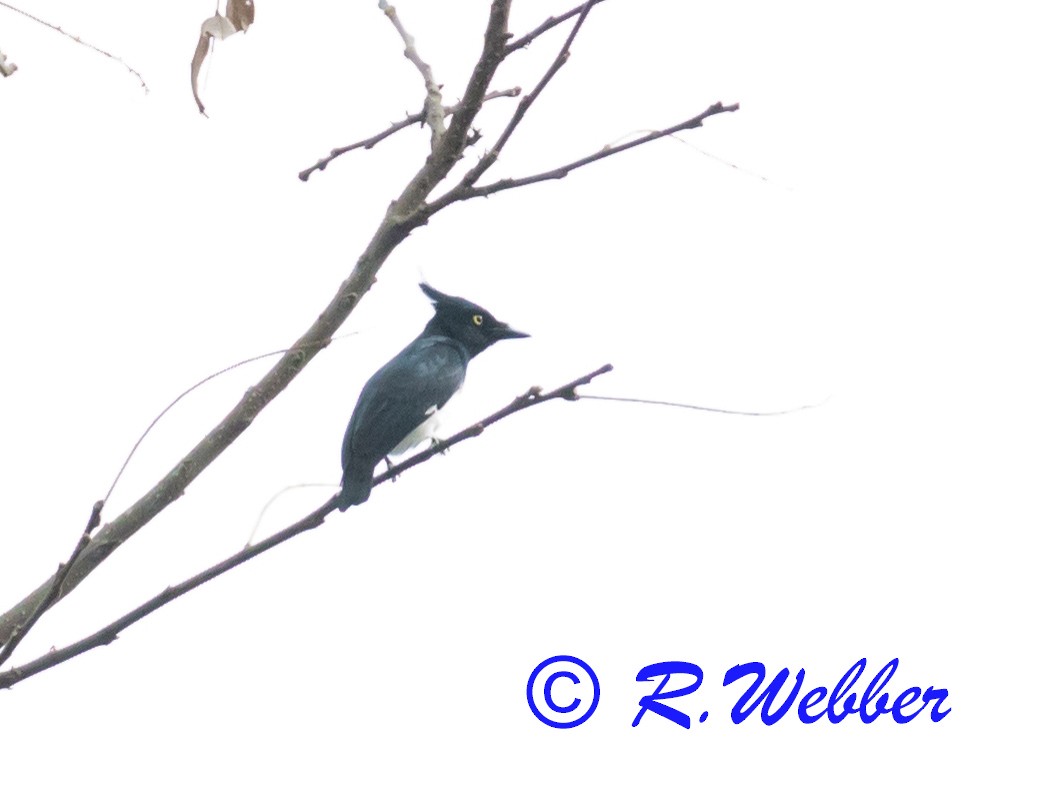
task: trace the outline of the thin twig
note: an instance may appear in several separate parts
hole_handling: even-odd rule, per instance
[[[427,205],[425,212],[426,219],[453,203],[480,196],[487,196],[506,190],[545,181],[563,178],[578,168],[638,146],[675,134],[683,130],[701,127],[705,119],[718,114],[737,111],[740,107],[739,102],[725,107],[721,102],[717,102],[698,115],[664,130],[656,131],[628,142],[614,146],[607,146],[597,152],[573,162],[545,172],[520,178],[506,178],[490,184],[479,186],[466,185],[464,180],[442,196]]]
[[[68,646],[48,653],[24,665],[0,673],[0,688],[9,688],[15,684],[94,648],[108,644],[115,640],[120,632],[182,595],[272,548],[306,531],[319,526],[337,505],[337,495],[333,495],[321,506],[298,521],[258,543],[247,547],[222,561],[175,586],[166,588],[154,597],[95,633]],[[548,393],[542,393],[539,387],[533,387],[503,408],[434,446],[405,461],[374,479],[376,486],[426,461],[438,453],[444,451],[465,440],[478,436],[485,429],[514,413],[553,399],[577,400],[576,389],[613,369],[607,364]]]
[[[760,412],[724,409],[660,400],[623,397],[604,396],[584,394],[578,395],[579,399],[596,400],[654,405],[716,413],[760,417],[777,416],[795,413],[802,411],[819,407],[823,405],[824,401],[816,404],[807,404],[783,410]]]
[[[603,2],[603,0],[593,0],[593,2],[583,4],[561,15],[552,17],[522,37],[515,38],[506,45],[505,54],[506,56],[522,48],[526,47],[542,34],[579,14],[587,7]]]
[[[417,113],[407,115],[403,120],[391,124],[389,128],[371,137],[340,148],[333,149],[328,157],[318,160],[316,164],[300,172],[298,176],[303,181],[307,181],[312,172],[324,170],[331,161],[348,152],[360,149],[368,150],[395,133],[425,120],[426,114],[424,110]],[[518,96],[521,92],[521,87],[514,87],[510,89],[491,92],[484,96],[483,103],[497,98]],[[443,111],[445,117],[458,112],[463,104],[459,102],[452,106],[444,106]]]
[[[389,5],[385,0],[379,0],[379,9],[385,13],[401,37],[405,45],[404,56],[416,66],[423,78],[427,95],[424,106],[424,121],[432,129],[431,146],[434,151],[445,132],[444,113],[442,101],[441,86],[436,83],[431,67],[420,56],[416,48],[414,37],[406,31],[394,6]]]
[[[275,502],[286,493],[303,488],[322,488],[329,489],[336,485],[328,482],[326,483],[302,483],[285,486],[272,495],[259,512],[253,527],[244,548],[248,548],[252,545],[266,513]]]
[[[692,142],[678,135],[672,135],[667,137],[688,148],[693,150],[707,158],[738,172],[759,180],[769,185],[773,185],[787,191],[793,190],[786,186],[779,185],[768,177],[760,173],[756,172],[699,147]],[[657,131],[647,128],[633,131],[620,137],[608,145],[613,146],[619,141],[624,141],[639,133],[647,134]]]
[[[46,21],[7,3],[0,0],[0,5],[20,14],[69,38],[75,42],[119,63],[139,80],[144,91],[148,93],[149,89],[141,74],[129,65],[121,58],[110,53],[76,36],[65,31],[60,27]]]
[[[110,486],[103,501],[108,502],[119,481],[134,455],[151,431],[168,412],[183,399],[191,393],[206,383],[239,367],[274,356],[287,353],[294,349],[281,349],[250,357],[230,365],[210,374],[192,385],[177,396],[152,420],[131,449]],[[325,346],[336,340],[355,335],[356,331],[319,341],[312,344],[318,346]]]
[[[21,642],[39,619],[57,599],[72,566],[86,548],[90,540],[92,532],[99,524],[104,501],[97,501],[93,506],[88,522],[68,560],[59,566],[50,588],[24,622],[17,626],[5,644],[0,646],[0,665],[7,661]]]

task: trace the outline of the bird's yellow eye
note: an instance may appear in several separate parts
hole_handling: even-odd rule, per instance
[[[479,314],[472,315],[472,321],[475,326],[482,326],[484,320],[483,316]]]

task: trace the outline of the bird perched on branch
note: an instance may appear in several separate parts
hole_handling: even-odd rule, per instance
[[[462,386],[469,360],[499,340],[530,336],[513,329],[483,308],[462,298],[443,294],[423,282],[420,287],[434,305],[435,313],[420,335],[374,374],[364,386],[347,428],[342,447],[343,480],[338,505],[342,512],[369,499],[375,466],[390,455],[399,455],[425,439],[431,439],[438,424],[437,413]]]

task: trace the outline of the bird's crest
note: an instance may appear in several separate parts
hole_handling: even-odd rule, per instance
[[[459,297],[451,296],[438,291],[426,282],[423,282],[418,285],[421,289],[429,298],[434,305],[446,302],[463,302],[464,300]]]

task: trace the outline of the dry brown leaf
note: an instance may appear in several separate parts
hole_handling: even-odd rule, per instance
[[[219,40],[222,40],[236,33],[237,29],[229,19],[217,13],[215,15],[204,21],[201,27],[201,35],[209,35]]]
[[[205,108],[199,96],[198,87],[198,76],[211,44],[212,40],[222,40],[238,32],[244,32],[253,23],[255,14],[254,0],[227,0],[226,16],[216,13],[202,23],[200,37],[191,62],[191,82],[193,95],[201,114],[206,115]]]
[[[226,8],[226,16],[236,30],[245,32],[249,26],[253,23],[255,14],[254,0],[228,0]]]
[[[201,114],[206,115],[204,106],[198,94],[198,78],[199,72],[208,51],[211,38],[210,34],[202,31],[192,59],[191,68],[191,82],[193,95]]]

